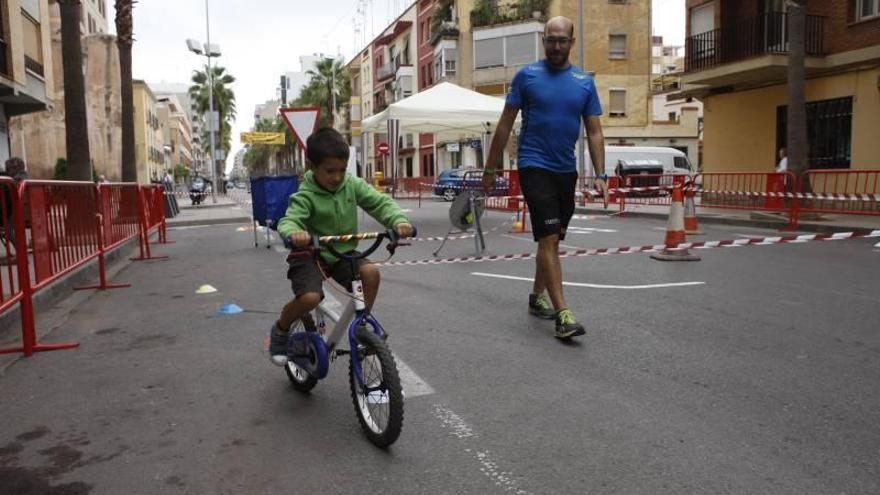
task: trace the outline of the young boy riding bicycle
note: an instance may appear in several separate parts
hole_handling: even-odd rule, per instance
[[[321,128],[307,139],[307,157],[311,165],[297,193],[291,195],[285,216],[278,222],[278,234],[285,239],[289,239],[296,248],[309,245],[310,235],[337,235],[352,234],[358,232],[357,207],[361,208],[387,228],[393,229],[402,237],[412,236],[412,225],[398,204],[387,195],[378,192],[364,181],[346,172],[349,155],[349,145],[338,132],[330,128]],[[348,289],[354,276],[349,262],[337,258],[323,249],[318,259],[289,256],[287,260],[289,266],[287,275],[295,297],[285,305],[278,320],[271,327],[269,351],[272,363],[283,367],[287,361],[287,341],[289,331],[294,322],[317,307],[323,297],[323,272]],[[368,310],[373,306],[380,283],[380,273],[376,266],[365,260],[359,260],[358,265],[359,274],[363,284],[364,300]],[[340,253],[352,252],[357,246],[357,241],[336,242],[332,245]]]

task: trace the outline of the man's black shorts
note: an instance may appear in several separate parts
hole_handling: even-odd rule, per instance
[[[289,256],[287,260],[289,266],[287,276],[291,283],[291,288],[294,294],[298,295],[308,292],[318,292],[323,298],[322,281],[322,275],[316,264],[316,260],[312,257],[299,257]],[[349,291],[351,290],[351,283],[354,277],[349,261],[340,259],[329,265],[323,261],[319,261],[325,274],[333,279]],[[358,268],[369,261],[362,259],[355,262]]]
[[[536,241],[542,237],[558,234],[561,240],[565,238],[565,232],[574,212],[575,204],[575,193],[578,176],[577,172],[565,173],[559,173],[536,167],[524,167],[519,169],[519,175],[522,192],[528,205],[534,238]]]

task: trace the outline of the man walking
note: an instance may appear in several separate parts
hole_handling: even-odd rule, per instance
[[[555,336],[562,339],[583,335],[585,330],[568,307],[563,295],[561,267],[558,251],[573,213],[578,174],[575,147],[580,131],[580,123],[583,118],[587,131],[590,155],[596,173],[595,184],[607,198],[605,167],[604,140],[599,117],[602,111],[593,78],[569,63],[569,54],[575,40],[573,22],[565,17],[555,17],[547,22],[543,39],[546,58],[522,68],[515,76],[492,142],[483,176],[483,187],[492,187],[517,113],[522,110],[522,126],[518,146],[518,164],[521,187],[529,208],[534,237],[538,244],[533,292],[529,297],[529,313],[542,318],[556,320]]]

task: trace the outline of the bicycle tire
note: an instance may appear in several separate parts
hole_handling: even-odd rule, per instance
[[[399,376],[394,358],[386,343],[374,333],[362,330],[357,332],[356,337],[358,348],[352,350],[349,373],[351,395],[357,418],[369,441],[380,448],[386,448],[395,442],[401,433],[403,421],[403,394]],[[360,361],[362,372],[368,387],[379,378],[376,387],[383,390],[363,391],[356,377],[354,363],[355,358]],[[375,415],[381,405],[387,403],[384,426],[380,426]],[[377,363],[380,368],[381,376],[377,377],[374,370]]]
[[[306,370],[296,365],[292,360],[288,360],[284,368],[293,388],[302,393],[308,393],[317,385],[318,379],[312,375]],[[314,331],[314,323],[310,314],[307,314],[299,321],[294,326],[292,332],[301,331]]]

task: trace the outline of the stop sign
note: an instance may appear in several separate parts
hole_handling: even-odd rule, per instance
[[[377,149],[380,154],[387,155],[389,152],[389,147],[388,143],[384,142],[380,142],[377,146]]]

